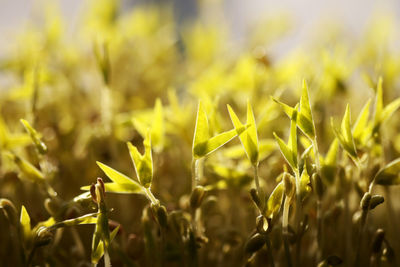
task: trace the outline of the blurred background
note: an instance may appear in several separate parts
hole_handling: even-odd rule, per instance
[[[120,11],[127,10],[136,5],[164,3],[171,3],[174,7],[175,18],[179,22],[195,20],[200,5],[206,5],[229,25],[229,31],[234,40],[240,43],[250,28],[267,17],[282,13],[290,17],[294,26],[289,37],[281,41],[278,52],[289,49],[307,38],[317,27],[330,21],[340,22],[350,34],[361,34],[372,17],[382,13],[398,20],[400,16],[400,1],[394,0],[383,0],[379,1],[371,0],[337,0],[333,1],[305,0],[301,1],[295,0],[250,0],[246,1],[236,0],[165,0],[161,1],[121,0]],[[40,4],[46,1],[14,0],[1,0],[0,17],[0,44],[3,48],[13,35],[17,29],[22,29],[34,19],[40,9]],[[68,25],[68,31],[73,32],[79,27],[81,16],[89,1],[75,0],[59,0],[51,2],[59,3],[60,11]],[[5,52],[1,49],[0,54]]]

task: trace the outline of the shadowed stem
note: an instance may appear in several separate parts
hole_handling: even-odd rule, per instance
[[[317,208],[317,241],[318,245],[317,260],[319,262],[322,256],[323,243],[322,228],[323,230],[322,211],[322,206],[321,199],[318,198],[317,203],[316,210]],[[321,167],[319,157],[319,150],[317,141],[317,137],[316,135],[312,141],[312,144],[314,149],[314,153],[315,161],[317,169],[317,174],[321,176]]]
[[[274,260],[272,252],[272,248],[270,239],[268,235],[266,235],[266,242],[267,250],[269,261],[270,266],[273,267],[275,266],[274,261]]]
[[[297,235],[299,235],[301,227],[302,212],[301,203],[300,181],[300,175],[298,170],[295,170],[296,190],[296,219],[297,231]],[[299,239],[296,245],[297,246],[296,253],[296,261],[299,265],[300,251],[300,239]]]
[[[283,233],[283,237],[285,254],[287,262],[287,266],[289,267],[293,267],[290,251],[289,247],[288,232],[288,221],[289,217],[290,199],[286,197],[285,197],[283,213],[282,223]]]

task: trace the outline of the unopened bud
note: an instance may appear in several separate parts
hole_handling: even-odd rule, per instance
[[[372,246],[372,253],[374,253],[376,254],[380,252],[382,245],[382,244],[384,240],[385,233],[383,229],[378,229],[375,234],[373,239]]]
[[[257,233],[251,237],[247,242],[245,246],[245,252],[251,254],[261,249],[265,243],[265,239],[264,236],[258,233]]]
[[[285,172],[283,176],[283,180],[285,191],[286,196],[289,198],[290,198],[294,195],[295,191],[295,178],[291,175],[289,173]]]
[[[384,202],[384,197],[380,195],[375,195],[371,197],[370,204],[369,208],[372,210],[373,209]]]
[[[49,244],[53,239],[53,235],[50,230],[46,227],[40,227],[36,232],[35,242],[35,246],[43,246]]]
[[[362,210],[367,211],[369,209],[371,198],[371,194],[368,192],[366,192],[362,198],[360,204],[360,208],[361,206]]]
[[[315,191],[319,199],[321,199],[323,195],[324,191],[324,186],[321,179],[320,175],[318,173],[314,173],[312,176],[312,182],[313,188]]]
[[[196,209],[200,207],[203,201],[205,196],[205,192],[204,187],[200,186],[196,186],[196,187],[193,191],[190,197],[190,205],[192,209]]]
[[[157,208],[157,219],[161,227],[167,227],[168,215],[167,211],[165,207],[165,206],[162,205]]]

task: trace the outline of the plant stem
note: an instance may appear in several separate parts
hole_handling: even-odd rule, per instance
[[[319,150],[317,142],[317,137],[315,136],[316,137],[312,140],[312,144],[314,149],[314,153],[315,161],[317,168],[317,172],[320,173],[321,167],[319,157]]]
[[[192,191],[194,190],[199,183],[203,176],[203,168],[204,158],[194,159],[193,157],[192,162]]]
[[[321,258],[322,254],[323,244],[323,237],[322,233],[323,227],[322,215],[322,211],[321,207],[322,207],[321,199],[319,197],[317,200],[317,207],[316,205],[317,213],[317,241],[318,245],[317,260],[319,262]],[[319,158],[319,152],[317,140],[317,136],[316,135],[312,141],[312,144],[314,149],[314,153],[315,161],[317,169],[317,174],[321,176],[321,166]]]
[[[145,192],[146,195],[151,202],[153,204],[157,204],[159,202],[155,197],[151,191],[150,188],[145,188],[144,192]]]
[[[258,164],[254,164],[253,166],[254,174],[254,179],[256,188],[259,198],[261,201],[261,207],[264,208],[264,204],[265,200],[264,198],[264,194],[260,186],[258,171]]]
[[[297,234],[298,238],[299,236],[301,227],[300,226],[302,218],[301,198],[300,189],[300,175],[298,170],[295,171],[296,189],[296,216]],[[299,263],[300,251],[300,239],[298,239],[298,241],[296,245],[297,246],[296,253],[296,262]]]
[[[290,203],[290,199],[286,197],[284,203],[283,215],[282,222],[283,234],[284,248],[288,267],[292,267],[293,266],[292,262],[291,257],[289,246],[288,235],[288,225],[289,213]]]
[[[104,266],[107,267],[111,267],[111,263],[110,258],[108,251],[108,249],[105,249],[104,254]]]
[[[268,235],[264,236],[266,237],[267,255],[268,253],[269,262],[270,266],[273,267],[275,266],[274,262],[274,258],[273,258],[271,242]]]

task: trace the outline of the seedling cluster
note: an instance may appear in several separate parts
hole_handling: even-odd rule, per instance
[[[398,110],[400,106],[400,51],[391,48],[381,30],[390,24],[388,17],[372,23],[363,37],[349,41],[337,34],[333,45],[328,33],[282,58],[275,57],[268,49],[288,31],[289,22],[280,17],[268,20],[248,36],[248,42],[234,54],[221,25],[208,15],[206,6],[200,5],[198,22],[183,26],[176,24],[171,7],[141,6],[120,15],[117,1],[94,1],[85,14],[82,25],[70,41],[64,31],[65,23],[53,7],[44,8],[43,25],[36,25],[19,35],[9,53],[0,59],[0,78],[8,82],[0,83],[0,263],[4,266],[214,266],[400,266],[400,242],[398,194],[400,179],[400,135]]]

